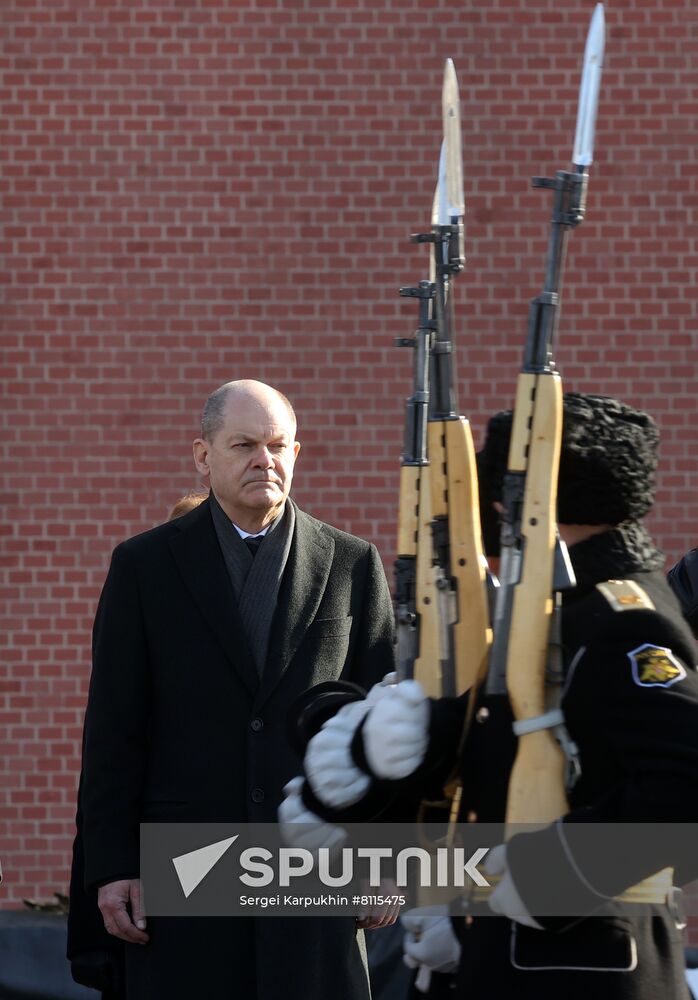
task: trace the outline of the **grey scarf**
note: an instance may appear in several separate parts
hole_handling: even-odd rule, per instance
[[[254,557],[211,491],[210,505],[214,526],[232,585],[245,632],[259,673],[263,671],[266,660],[270,631],[282,578],[290,550],[295,524],[295,512],[292,505],[287,502],[283,511],[271,525]]]

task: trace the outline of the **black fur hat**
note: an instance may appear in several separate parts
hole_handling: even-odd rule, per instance
[[[565,393],[563,404],[563,431],[558,488],[558,521],[567,524],[619,524],[625,521],[637,521],[651,509],[654,499],[658,436],[656,424],[648,414],[634,409],[611,397],[578,393]],[[492,552],[493,531],[498,536],[490,515],[492,502],[501,499],[502,480],[506,470],[513,411],[502,411],[490,419],[484,447],[478,454],[481,507],[486,550]]]

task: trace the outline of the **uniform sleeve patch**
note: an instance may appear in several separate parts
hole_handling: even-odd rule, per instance
[[[649,644],[643,644],[627,654],[631,662],[633,679],[638,686],[649,687],[669,687],[687,676],[686,670],[676,658],[670,649]]]

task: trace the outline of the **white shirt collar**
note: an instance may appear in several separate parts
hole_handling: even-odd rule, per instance
[[[238,526],[235,522],[231,522],[238,533],[242,539],[250,537],[260,537],[264,536],[268,532],[270,525],[268,525],[260,531],[256,533],[248,533]]]

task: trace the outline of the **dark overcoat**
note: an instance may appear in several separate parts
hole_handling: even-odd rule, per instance
[[[114,551],[95,624],[93,669],[86,720],[81,802],[87,887],[137,875],[139,868],[139,822],[275,822],[284,784],[302,768],[286,740],[288,707],[307,687],[340,678],[368,688],[393,667],[393,612],[383,569],[375,546],[318,521],[297,509],[294,535],[277,602],[266,663],[260,679],[242,627],[207,501],[189,514],[122,543]],[[127,1000],[192,998],[256,1000],[362,1000],[369,996],[360,935],[357,940],[353,918],[151,918],[147,926],[151,939],[147,946],[126,945]]]

